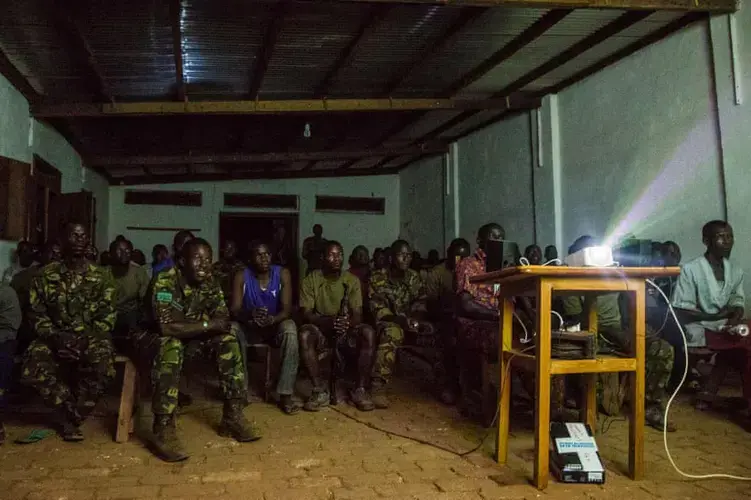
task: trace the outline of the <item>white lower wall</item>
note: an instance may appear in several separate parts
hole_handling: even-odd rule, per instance
[[[174,232],[128,230],[128,226],[191,228],[201,229],[199,235],[210,243],[216,250],[219,240],[219,212],[265,212],[261,210],[232,209],[223,207],[224,193],[292,194],[299,196],[299,242],[311,234],[313,224],[322,224],[324,231],[324,238],[341,241],[347,256],[354,246],[361,244],[367,246],[370,250],[390,244],[399,235],[399,178],[396,174],[387,176],[281,180],[235,181],[208,183],[192,183],[119,187],[111,187],[109,195],[109,241],[119,234],[123,234],[148,256],[155,244],[171,245]],[[124,194],[126,189],[202,191],[204,204],[200,207],[173,207],[142,205],[124,205]],[[353,213],[315,212],[315,195],[329,195],[363,197],[382,197],[386,199],[386,211],[384,215]]]

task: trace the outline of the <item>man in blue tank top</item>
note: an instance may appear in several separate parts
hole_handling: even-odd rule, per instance
[[[282,364],[276,389],[280,399],[280,408],[287,414],[294,414],[300,410],[300,406],[293,398],[295,383],[300,359],[297,328],[295,322],[291,319],[292,307],[292,294],[291,277],[288,270],[278,265],[271,265],[272,255],[269,247],[262,242],[254,241],[249,246],[250,255],[249,267],[234,276],[231,309],[232,315],[243,325],[249,344],[252,338],[256,338],[275,347],[280,347],[282,352]]]

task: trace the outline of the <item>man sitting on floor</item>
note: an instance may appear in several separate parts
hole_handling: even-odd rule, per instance
[[[733,228],[725,221],[715,220],[705,224],[702,230],[702,239],[707,248],[706,254],[683,265],[673,295],[672,302],[686,335],[688,346],[705,346],[719,353],[716,365],[706,386],[697,396],[697,407],[704,410],[713,402],[728,364],[737,364],[741,369],[743,381],[743,396],[748,407],[742,415],[741,425],[751,433],[751,337],[741,337],[732,333],[732,327],[747,323],[744,319],[745,296],[743,286],[744,271],[729,259],[734,243]]]
[[[132,244],[127,240],[121,240],[112,241],[109,248],[110,258],[110,267],[115,287],[115,306],[117,318],[113,332],[113,339],[118,349],[122,350],[126,347],[122,344],[131,330],[136,327],[143,317],[143,305],[149,284],[149,280],[146,269],[131,262],[131,254]]]
[[[238,337],[241,333],[238,326],[231,322],[221,288],[211,277],[212,249],[205,240],[198,238],[184,244],[178,266],[160,273],[154,282],[151,298],[153,323],[150,330],[134,330],[131,339],[143,366],[150,368],[153,387],[152,410],[154,414],[154,448],[159,457],[168,462],[182,461],[188,457],[177,436],[175,425],[175,411],[178,405],[178,390],[186,348],[194,349],[212,356],[216,365],[224,401],[223,415],[219,430],[219,435],[232,437],[241,443],[259,439],[260,435],[248,422],[243,413],[246,389],[246,375]]]
[[[359,278],[347,271],[342,271],[343,251],[341,244],[335,241],[327,241],[324,247],[322,268],[311,272],[303,279],[300,294],[300,305],[305,323],[300,329],[301,357],[313,384],[313,392],[303,408],[308,411],[317,411],[329,404],[330,395],[320,376],[318,354],[327,343],[342,356],[353,353],[346,361],[355,364],[357,375],[355,388],[350,395],[350,402],[363,412],[373,410],[374,405],[367,390],[369,386],[375,348],[375,332],[370,325],[362,323],[362,296]]]
[[[64,261],[51,263],[43,267],[33,281],[30,293],[30,313],[36,338],[31,343],[26,352],[22,370],[22,382],[39,392],[46,404],[55,410],[56,425],[65,441],[81,441],[83,437],[80,427],[92,411],[114,376],[114,348],[111,336],[116,317],[114,307],[114,285],[108,271],[85,259],[90,239],[82,224],[68,224],[65,232]]]
[[[456,355],[457,342],[456,337],[455,312],[456,298],[455,270],[458,263],[470,255],[470,245],[466,240],[459,238],[452,241],[447,250],[445,262],[438,264],[429,271],[426,282],[427,309],[430,318],[437,327],[438,337],[441,349],[441,359],[435,369],[438,381],[439,399],[445,404],[451,405],[455,404],[458,391],[459,376]]]
[[[370,279],[370,306],[372,315],[377,324],[379,340],[377,349],[373,374],[373,402],[377,408],[387,408],[389,403],[385,393],[385,389],[391,378],[396,360],[396,349],[404,343],[405,333],[433,336],[435,330],[432,324],[422,319],[425,315],[425,294],[424,283],[417,271],[410,268],[413,256],[410,245],[405,240],[397,240],[391,246],[392,254],[389,267],[373,272]]]
[[[272,256],[268,245],[254,240],[249,247],[250,253],[249,268],[235,274],[231,307],[232,314],[243,326],[251,344],[253,337],[258,337],[264,342],[282,349],[281,370],[276,389],[280,399],[279,404],[284,413],[291,415],[298,412],[300,408],[293,400],[294,391],[299,362],[299,348],[297,327],[292,317],[292,293],[291,276],[288,270],[278,265],[271,265]]]
[[[647,324],[645,352],[646,377],[645,400],[645,422],[650,426],[661,431],[664,426],[664,407],[667,401],[666,391],[674,361],[674,351],[668,342],[659,337],[655,331]],[[631,324],[624,328],[620,307],[620,293],[606,293],[597,295],[596,301],[597,315],[598,350],[602,352],[626,354],[631,353]],[[600,405],[607,410],[610,415],[619,414],[623,400],[621,396],[618,374],[600,374]],[[586,326],[587,319],[582,297],[567,295],[563,300],[563,315],[568,324],[575,322]],[[569,255],[597,244],[592,236],[582,236],[575,241],[569,249]],[[677,429],[668,422],[667,429],[671,433]]]

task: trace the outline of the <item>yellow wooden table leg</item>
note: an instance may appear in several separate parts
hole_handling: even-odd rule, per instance
[[[500,332],[499,348],[500,370],[500,380],[499,384],[500,392],[498,404],[499,404],[498,427],[497,438],[496,457],[498,464],[505,464],[507,460],[511,395],[511,381],[510,362],[504,355],[504,351],[512,350],[513,321],[513,304],[510,298],[503,298],[500,307]]]
[[[548,486],[549,466],[550,403],[551,399],[550,394],[551,377],[550,373],[551,353],[551,297],[552,287],[544,278],[540,278],[537,291],[538,309],[537,325],[536,370],[536,421],[535,442],[534,485],[539,489],[544,489]]]
[[[590,427],[593,433],[596,431],[598,410],[597,405],[597,376],[596,372],[591,374],[582,374],[581,376],[583,380],[583,414],[581,417]]]
[[[630,379],[631,401],[631,406],[629,440],[629,467],[631,478],[635,480],[641,479],[644,474],[644,447],[645,389],[645,287],[644,280],[629,280],[629,289],[634,290],[631,305],[632,312],[631,316],[634,320],[634,329],[633,354],[636,359],[636,371],[629,374]]]

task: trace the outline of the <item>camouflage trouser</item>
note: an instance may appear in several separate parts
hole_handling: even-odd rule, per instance
[[[647,325],[645,344],[645,402],[647,406],[658,406],[663,409],[666,402],[666,388],[669,382],[674,362],[674,351],[672,346],[665,340],[656,336],[653,329]],[[617,372],[598,375],[597,387],[598,405],[609,415],[619,414],[628,387]]]
[[[21,378],[22,383],[33,388],[40,394],[47,405],[57,408],[68,400],[77,406],[82,416],[86,416],[94,407],[115,375],[114,362],[114,347],[110,339],[89,337],[83,340],[79,360],[60,359],[51,345],[40,339],[33,340],[25,354]]]
[[[130,334],[140,362],[151,368],[151,380],[153,387],[152,412],[156,414],[172,414],[178,406],[178,389],[186,350],[200,352],[205,355],[210,355],[215,358],[221,389],[225,399],[244,399],[246,395],[246,376],[242,354],[238,338],[242,333],[234,322],[230,333],[217,335],[207,339],[183,340],[147,331],[136,331]]]
[[[382,321],[377,323],[378,342],[373,370],[373,380],[377,383],[386,384],[390,381],[396,361],[396,349],[404,343],[404,332],[398,324],[390,322],[384,322]],[[417,336],[426,336],[435,335],[435,328],[430,322],[420,321]]]

